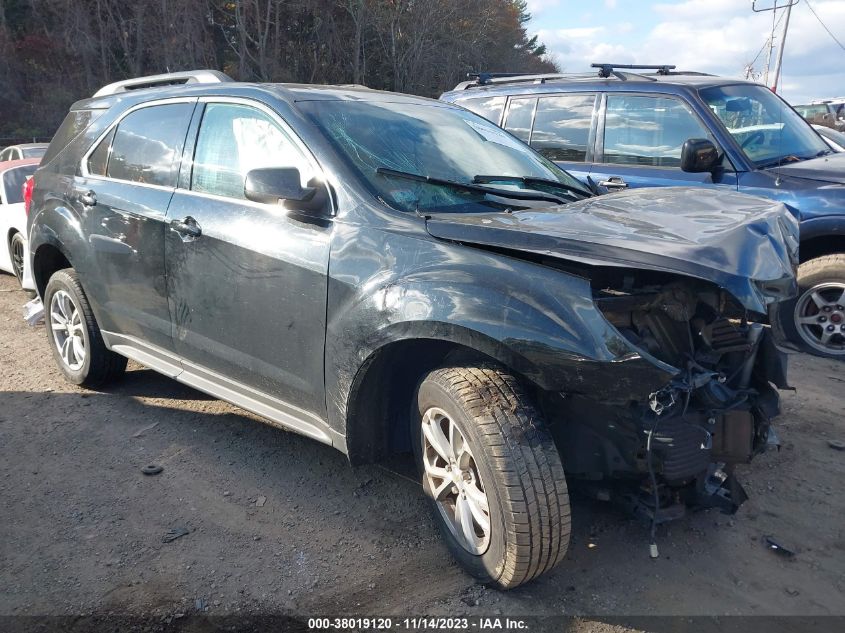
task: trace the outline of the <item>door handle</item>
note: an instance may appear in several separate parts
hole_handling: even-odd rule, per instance
[[[618,190],[627,188],[628,185],[621,177],[615,176],[607,179],[599,181],[598,185],[606,188],[609,190]]]
[[[79,195],[78,199],[84,207],[94,207],[97,203],[97,199],[96,194],[92,189],[86,192]]]
[[[197,238],[203,234],[201,228],[194,218],[188,216],[181,220],[172,220],[170,223],[170,228],[185,239]]]

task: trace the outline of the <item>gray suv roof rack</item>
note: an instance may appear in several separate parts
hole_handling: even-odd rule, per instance
[[[620,64],[598,63],[593,63],[590,67],[599,69],[599,76],[605,78],[609,78],[612,74],[618,76],[623,74],[616,72],[618,69],[631,70],[656,70],[658,74],[667,75],[677,67],[674,65],[642,65]]]
[[[467,76],[470,80],[459,83],[453,90],[463,90],[474,87],[504,83],[508,84],[513,83],[525,83],[530,82],[540,84],[544,83],[549,80],[562,79],[573,79],[587,77],[583,74],[573,73],[558,73],[536,74],[512,73],[477,72],[479,73],[468,73]]]
[[[135,78],[116,82],[107,85],[98,90],[93,96],[98,97],[124,92],[142,89],[194,83],[217,83],[234,81],[227,75],[219,71],[204,69],[155,75]]]

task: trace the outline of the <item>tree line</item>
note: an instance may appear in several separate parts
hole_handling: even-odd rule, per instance
[[[90,95],[105,84],[130,77],[199,68],[219,69],[240,81],[361,84],[375,88],[432,96],[451,88],[470,71],[553,72],[557,67],[545,57],[545,47],[527,33],[528,13],[525,0],[0,0],[0,137],[25,139],[52,135],[73,101]]]

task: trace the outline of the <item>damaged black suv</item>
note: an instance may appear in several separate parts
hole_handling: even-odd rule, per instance
[[[772,442],[771,420],[778,412],[777,386],[786,386],[785,364],[769,332],[753,320],[795,293],[797,223],[780,203],[723,191],[668,188],[595,197],[574,179],[505,131],[464,109],[437,101],[352,87],[238,84],[217,73],[205,71],[123,81],[75,104],[56,135],[27,195],[32,271],[45,307],[49,344],[61,370],[72,383],[94,388],[122,375],[128,358],[345,452],[353,464],[379,460],[394,452],[412,452],[450,550],[470,573],[500,588],[515,587],[549,570],[566,555],[570,528],[568,485],[627,504],[654,524],[676,516],[688,505],[734,509],[744,498],[732,470]]]

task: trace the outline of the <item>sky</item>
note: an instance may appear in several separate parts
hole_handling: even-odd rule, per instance
[[[764,47],[772,28],[772,12],[754,13],[751,0],[555,0],[527,0],[532,19],[527,27],[546,45],[551,56],[566,72],[589,71],[591,63],[674,64],[681,70],[694,70],[732,77],[744,77],[746,67]],[[845,96],[845,52],[824,29],[812,12],[812,8],[836,38],[845,46],[845,0],[800,0],[792,9],[784,54],[779,94],[794,105],[820,98]],[[777,17],[781,20],[776,36],[771,67],[770,84],[773,76],[784,11],[779,11]],[[752,65],[761,74],[766,68],[767,46]],[[756,0],[757,9],[772,7],[774,0]]]

